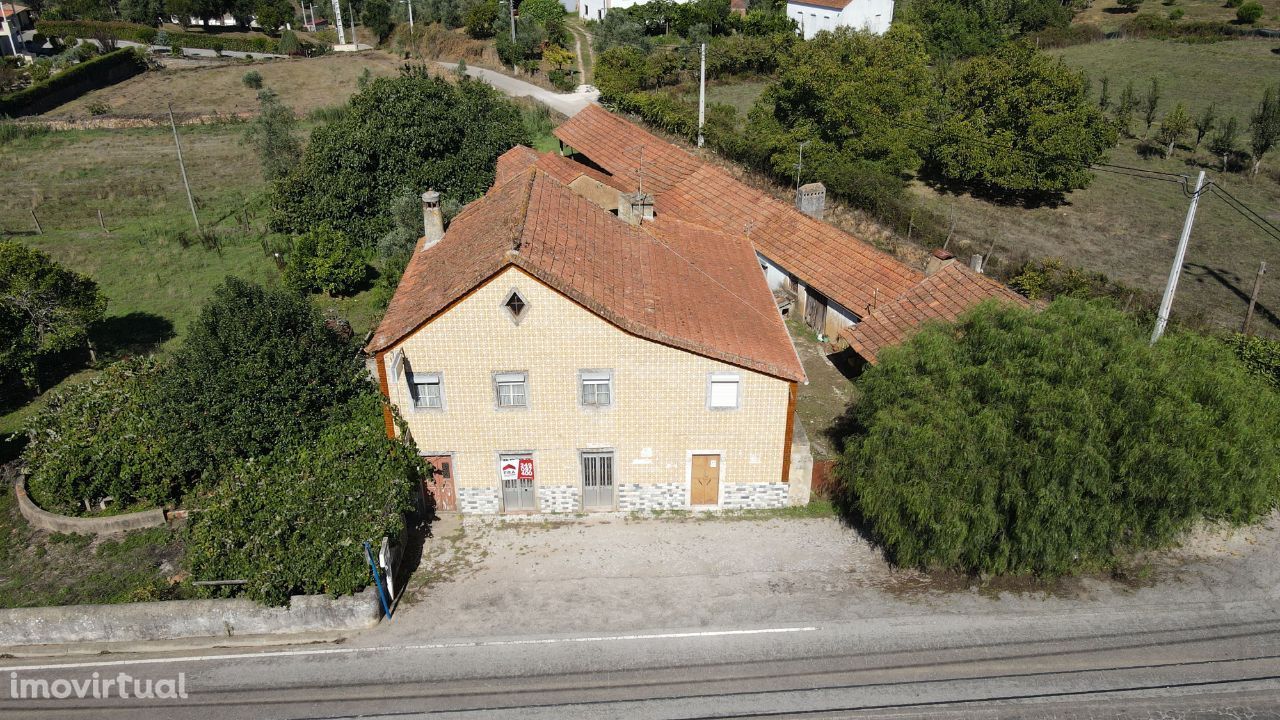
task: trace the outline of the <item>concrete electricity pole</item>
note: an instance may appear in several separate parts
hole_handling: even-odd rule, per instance
[[[188,199],[191,212],[196,229],[198,233],[202,232],[196,210],[192,193],[190,187],[183,157],[182,150],[172,111],[171,103],[167,103],[168,115],[170,121],[176,148],[182,178]]]
[[[352,44],[358,47],[358,37],[356,33],[356,28],[355,17],[350,0],[348,0],[348,11],[351,16],[350,18],[351,30]]]
[[[514,8],[515,0],[506,0],[509,8],[510,28],[510,39],[514,46],[516,39],[516,30]]]
[[[1264,260],[1260,265],[1251,295],[1241,333],[1248,336],[1263,278],[1266,272],[1266,263]]]
[[[1162,336],[1166,328],[1170,315],[1173,300],[1182,270],[1198,203],[1206,174],[1202,169],[1199,174],[1186,216],[1170,273],[1161,302],[1151,340],[1151,344],[1155,344]]]
[[[339,44],[343,45],[347,44],[343,19],[340,6],[341,0],[331,0],[334,13],[335,24],[338,34]]]
[[[697,146],[702,148],[704,144],[705,103],[706,49],[706,44],[702,42],[700,52],[700,71],[699,104],[698,131]]]

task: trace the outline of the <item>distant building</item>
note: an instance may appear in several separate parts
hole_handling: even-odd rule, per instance
[[[26,6],[10,3],[4,0],[0,0],[0,56],[28,55],[25,45],[24,33],[34,32],[35,22],[30,9]]]
[[[888,31],[894,13],[894,0],[788,0],[786,14],[796,22],[804,39],[811,39],[820,31],[832,31],[839,27],[848,27],[858,30],[866,30],[878,35]]]
[[[611,9],[620,9],[645,4],[648,0],[577,0],[578,16],[584,20],[602,20]],[[690,0],[672,0],[678,4],[685,4]]]

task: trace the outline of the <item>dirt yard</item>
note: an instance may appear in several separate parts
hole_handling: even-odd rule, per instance
[[[243,84],[242,78],[250,69],[260,72],[265,86],[277,92],[283,102],[304,118],[311,110],[341,104],[356,91],[359,78],[367,68],[371,77],[396,75],[403,62],[387,52],[367,51],[355,54],[334,54],[311,59],[267,60],[243,62],[180,60],[158,71],[144,73],[121,83],[92,92],[46,113],[46,117],[83,117],[89,115],[88,108],[92,103],[105,103],[114,115],[158,115],[166,112],[166,103],[172,101],[175,113],[232,113],[258,110],[256,92]]]
[[[659,519],[610,516],[544,522],[472,519],[434,541],[411,584],[411,599],[400,606],[395,623],[375,630],[368,642],[377,642],[377,632],[460,637],[605,632],[619,628],[678,628],[847,621],[858,618],[910,618],[928,615],[1013,615],[1081,611],[1108,612],[1193,604],[1273,602],[1280,592],[1280,516],[1277,512],[1260,525],[1237,531],[1208,529],[1193,535],[1184,548],[1135,562],[1114,576],[1091,575],[1047,583],[1016,579],[982,583],[964,576],[893,569],[863,536],[832,518],[732,520],[676,514]]]

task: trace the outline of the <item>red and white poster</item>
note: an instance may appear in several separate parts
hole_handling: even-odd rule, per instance
[[[526,480],[534,481],[534,463],[532,458],[528,456],[502,456],[501,461],[501,473],[503,481]]]

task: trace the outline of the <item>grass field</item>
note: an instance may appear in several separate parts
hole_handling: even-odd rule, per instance
[[[1280,55],[1272,51],[1280,46],[1280,40],[1246,39],[1197,44],[1155,40],[1120,39],[1090,43],[1047,51],[1073,66],[1086,72],[1096,92],[1104,75],[1110,79],[1110,92],[1113,103],[1128,81],[1132,81],[1139,96],[1144,95],[1152,77],[1159,79],[1162,90],[1161,112],[1171,109],[1176,102],[1182,101],[1193,115],[1211,102],[1218,104],[1220,115],[1233,114],[1239,119],[1243,129],[1261,97],[1265,84],[1280,78]]]
[[[373,77],[395,75],[403,63],[387,53],[371,51],[354,54],[337,54],[311,59],[267,60],[224,63],[181,61],[176,67],[145,73],[115,85],[88,93],[49,112],[45,116],[87,116],[90,103],[105,103],[114,115],[153,115],[166,113],[166,102],[172,102],[174,111],[180,113],[231,113],[257,110],[256,92],[243,85],[242,76],[251,69],[261,73],[265,85],[278,93],[282,101],[302,117],[313,109],[339,104],[356,91],[358,79],[366,68]]]
[[[1203,20],[1235,22],[1237,9],[1229,7],[1221,0],[1173,0],[1166,5],[1166,0],[1145,0],[1139,8],[1142,13],[1158,14],[1163,17],[1176,8],[1183,9],[1183,21]],[[1076,15],[1073,22],[1094,24],[1106,31],[1118,30],[1124,23],[1139,13],[1124,12],[1115,0],[1098,0]],[[1256,0],[1263,6],[1264,12],[1262,19],[1255,23],[1254,27],[1273,28],[1280,27],[1280,0]]]

